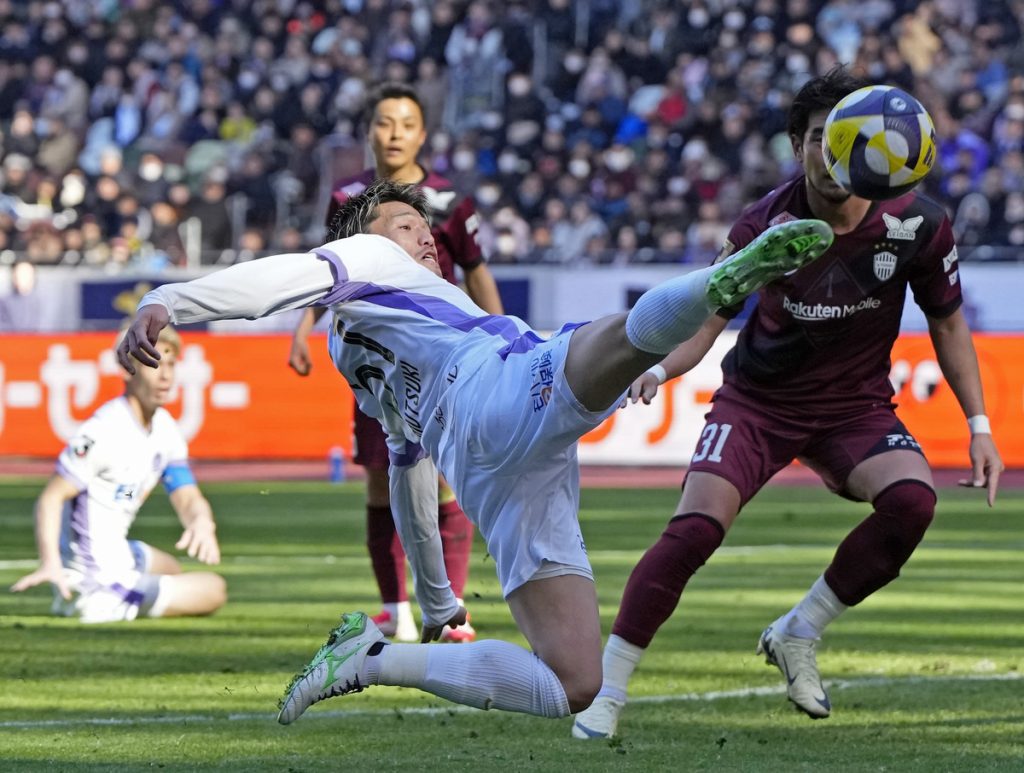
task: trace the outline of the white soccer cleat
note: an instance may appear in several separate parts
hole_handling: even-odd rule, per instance
[[[576,715],[572,728],[571,734],[573,738],[589,740],[594,739],[609,739],[615,737],[619,717],[625,705],[625,701],[620,701],[607,696],[598,696],[588,708]]]
[[[373,622],[363,613],[347,613],[342,616],[340,625],[331,631],[328,639],[301,673],[295,676],[286,689],[285,695],[279,704],[278,723],[289,724],[294,721],[311,705],[331,697],[361,691],[369,686],[360,680],[363,664],[369,652],[377,645],[386,645],[387,641]]]
[[[764,630],[759,640],[756,653],[765,655],[766,663],[778,667],[787,681],[787,694],[790,701],[799,709],[813,719],[828,718],[831,710],[830,702],[821,680],[816,660],[815,650],[817,639],[800,638],[780,633],[776,628],[777,623],[773,623]]]

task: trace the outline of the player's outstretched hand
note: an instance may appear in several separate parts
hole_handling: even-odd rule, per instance
[[[978,433],[971,436],[969,453],[972,465],[972,480],[960,480],[959,485],[976,488],[986,488],[988,493],[987,498],[988,505],[992,507],[995,502],[1000,474],[1005,468],[994,442],[992,435],[987,433]]]
[[[288,360],[288,364],[298,375],[303,376],[309,375],[312,365],[309,346],[307,337],[296,333],[292,339]]]
[[[163,305],[151,304],[140,308],[117,349],[117,358],[123,368],[134,375],[136,371],[134,361],[153,368],[158,367],[161,356],[155,345],[160,331],[169,324],[169,312]]]
[[[631,402],[635,404],[638,400],[642,400],[645,405],[650,404],[657,393],[660,385],[656,375],[649,373],[645,373],[635,380],[631,386],[628,395]]]
[[[42,564],[38,569],[22,577],[13,584],[10,589],[13,592],[20,592],[49,581],[58,591],[65,600],[71,600],[71,592],[62,566]]]
[[[177,549],[186,551],[187,555],[209,565],[220,563],[220,553],[219,544],[216,536],[214,523],[206,518],[198,519],[187,527],[175,546]]]
[[[467,611],[465,607],[460,606],[455,614],[444,624],[433,626],[429,626],[424,624],[421,637],[421,643],[427,643],[438,640],[445,625],[456,627],[465,623],[467,618]]]

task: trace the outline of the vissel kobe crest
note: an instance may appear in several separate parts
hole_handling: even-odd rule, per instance
[[[885,281],[892,277],[896,267],[897,261],[897,256],[890,252],[885,251],[874,254],[873,270],[876,277],[881,281]]]

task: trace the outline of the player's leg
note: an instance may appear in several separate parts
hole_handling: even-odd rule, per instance
[[[374,620],[386,635],[402,641],[415,641],[419,639],[418,631],[407,594],[405,554],[395,527],[390,505],[390,493],[388,472],[389,460],[385,436],[378,421],[357,410],[354,416],[355,453],[352,461],[364,467],[366,484],[366,520],[367,548],[382,604],[382,611],[374,616]]]
[[[441,540],[445,567],[452,589],[461,605],[465,606],[464,598],[474,533],[473,525],[457,501],[454,492],[443,479],[439,478],[438,505],[438,524]],[[441,635],[441,642],[463,643],[473,641],[477,635],[467,616],[467,622],[455,627],[445,626]]]
[[[724,262],[691,272],[658,285],[643,295],[629,313],[613,315],[583,326],[573,333],[565,366],[567,383],[581,404],[590,411],[604,410],[617,401],[637,376],[696,333],[704,322],[718,309],[735,305],[766,284],[820,256],[833,242],[831,227],[819,220],[797,220],[773,226]]]
[[[343,621],[303,672],[288,687],[278,719],[283,725],[294,721],[310,705],[326,698],[358,691],[377,684],[418,688],[457,703],[484,709],[498,709],[556,718],[587,707],[600,685],[601,674],[599,618],[592,578],[571,574],[528,581],[507,597],[514,617],[533,648],[534,654],[509,642],[483,640],[456,647],[441,647],[422,644],[388,644],[372,622],[359,612],[343,616]]]
[[[139,570],[160,575],[174,575],[181,574],[182,570],[181,564],[174,556],[161,550],[148,545],[148,552],[146,564]]]
[[[212,572],[199,571],[159,577],[159,591],[154,602],[144,613],[150,617],[200,616],[212,614],[223,606],[227,600],[226,583],[220,575]]]
[[[629,577],[603,656],[603,684],[593,706],[575,719],[573,736],[583,739],[615,736],[620,714],[626,702],[628,682],[661,625],[672,615],[689,580],[718,548],[742,507],[774,473],[791,462],[807,435],[804,428],[785,420],[767,415],[745,402],[718,395],[708,416],[689,467],[680,501],[673,517],[658,540],[643,556]]]
[[[452,648],[414,644],[388,644],[364,614],[347,615],[304,671],[289,685],[278,720],[287,725],[315,702],[377,684],[415,687],[465,705],[522,712],[547,717],[561,717],[588,704],[600,683],[600,634],[593,579],[576,516],[578,501],[578,474],[574,445],[515,475],[495,475],[474,465],[456,471],[466,510],[473,514],[494,560],[502,588],[515,617],[537,654],[505,641],[482,640]]]
[[[811,587],[805,596],[790,610],[765,628],[757,648],[787,676],[789,699],[812,718],[828,717],[831,705],[819,678],[815,648],[826,627],[844,612],[896,578],[932,521],[936,499],[930,469],[915,440],[886,407],[865,415],[858,423],[828,434],[809,449],[808,463],[819,471],[833,490],[840,491],[854,499],[873,503],[874,511],[848,534],[838,547],[830,565]]]
[[[683,492],[674,515],[657,541],[648,549],[632,571],[625,587],[617,616],[604,649],[602,661],[603,680],[599,693],[592,706],[577,717],[572,727],[572,735],[579,739],[608,738],[616,735],[619,717],[626,703],[629,680],[661,625],[672,615],[689,580],[718,548],[739,511],[742,498],[734,484],[714,474],[696,471],[688,474]]]

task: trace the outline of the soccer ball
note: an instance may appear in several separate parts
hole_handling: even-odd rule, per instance
[[[875,85],[859,89],[844,97],[829,113],[824,126],[822,147],[825,164],[830,175],[840,186],[855,196],[873,200],[883,200],[897,197],[913,189],[931,170],[936,156],[934,125],[930,116],[918,100],[903,90],[892,86]]]

